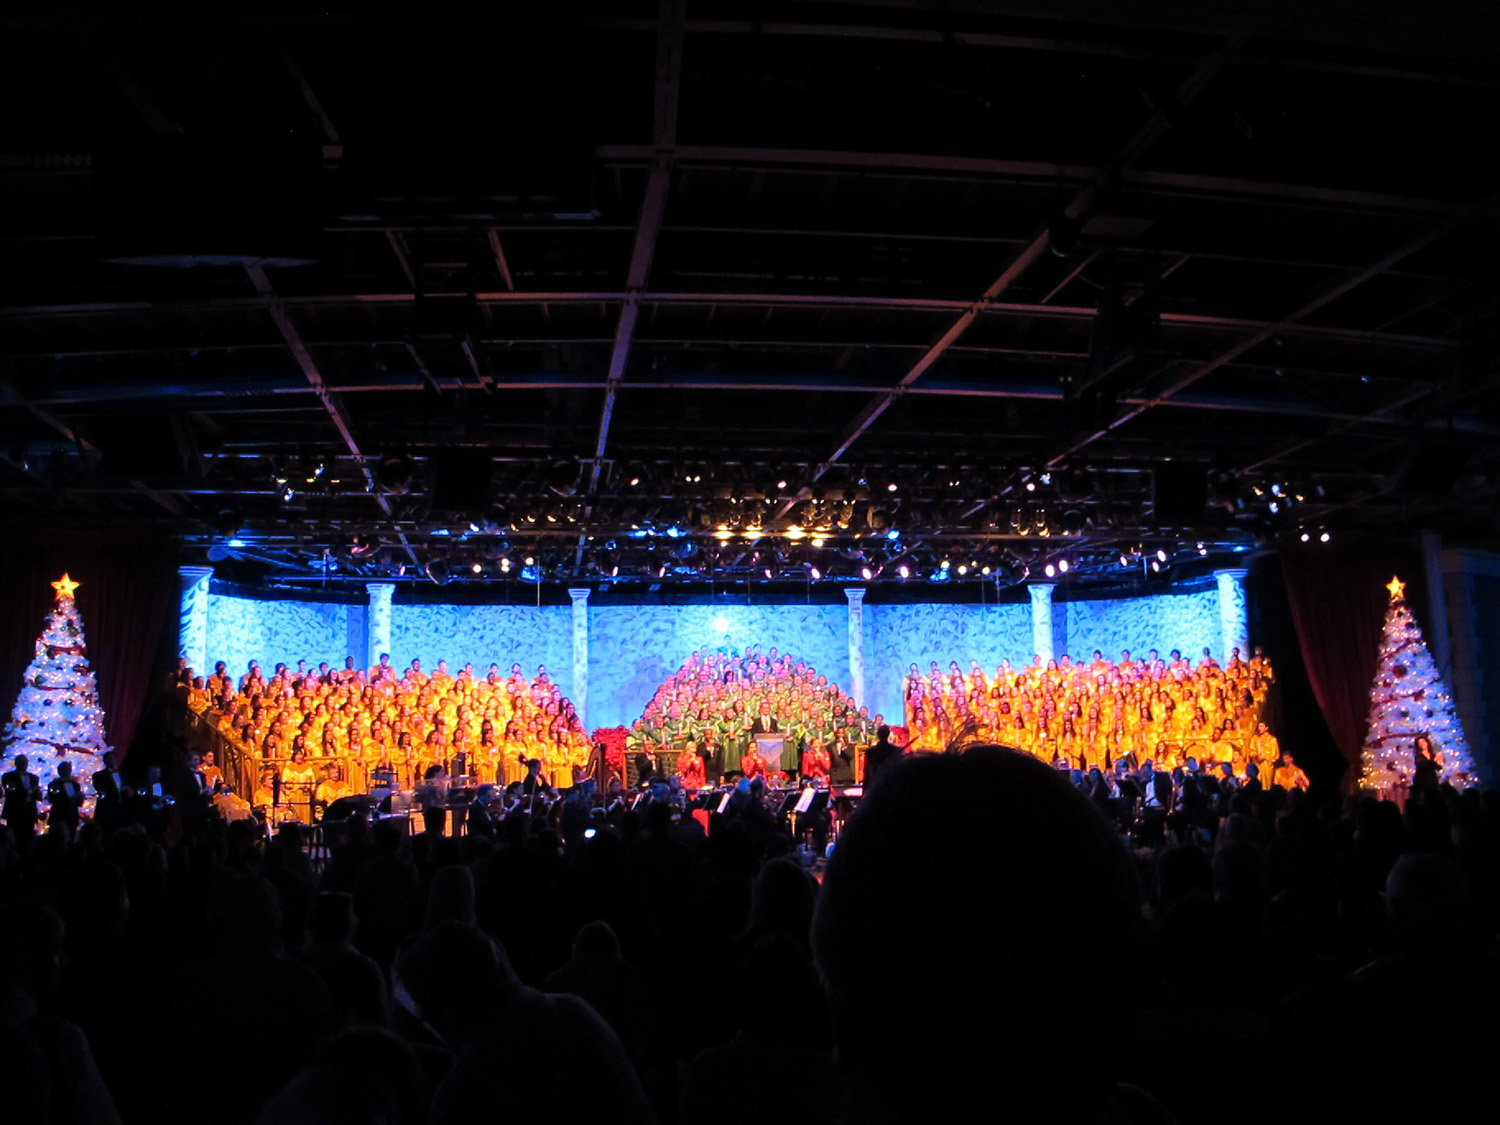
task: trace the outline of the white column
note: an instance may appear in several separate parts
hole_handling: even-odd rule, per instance
[[[588,634],[588,600],[591,592],[590,588],[569,588],[568,592],[572,600],[572,633],[573,683],[570,698],[586,732],[590,729],[587,718],[589,645]]]
[[[179,568],[180,581],[179,644],[179,656],[185,658],[196,676],[208,676],[211,670],[208,664],[207,640],[209,583],[214,570],[210,567],[184,566]]]
[[[1040,583],[1027,586],[1031,598],[1033,637],[1033,647],[1035,654],[1043,663],[1056,657],[1054,630],[1052,597],[1055,588],[1052,584]]]
[[[863,600],[867,592],[866,588],[844,588],[848,605],[847,627],[850,680],[849,690],[856,707],[865,706],[865,659],[863,617]]]
[[[1248,570],[1241,568],[1215,570],[1214,574],[1218,584],[1218,602],[1220,622],[1220,659],[1226,664],[1235,648],[1239,648],[1242,659],[1248,660],[1252,655],[1249,643],[1247,602],[1243,583]]]
[[[366,618],[367,653],[369,665],[373,666],[378,661],[381,654],[390,652],[392,628],[392,599],[395,587],[394,583],[367,583],[366,588],[369,600]]]

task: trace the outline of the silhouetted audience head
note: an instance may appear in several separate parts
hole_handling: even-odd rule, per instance
[[[859,1100],[859,1120],[932,1120],[1030,1090],[1044,1093],[1048,1121],[1087,1119],[1113,1089],[1120,1057],[1118,1017],[1129,973],[1107,983],[1078,967],[1097,963],[1102,954],[1118,966],[1136,964],[1140,907],[1133,870],[1123,846],[1099,811],[1058,772],[1018,750],[979,745],[956,755],[906,757],[892,764],[866,797],[837,844],[825,877],[814,928],[814,953],[831,1001],[836,1044]],[[931,819],[938,808],[945,814],[939,827]]]

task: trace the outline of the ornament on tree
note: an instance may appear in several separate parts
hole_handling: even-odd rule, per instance
[[[81,620],[73,595],[79,584],[65,575],[53,585],[57,599],[36,642],[34,658],[27,669],[9,721],[0,739],[4,762],[0,769],[11,769],[16,755],[28,756],[45,789],[62,761],[70,761],[75,779],[88,791],[92,773],[97,769],[103,753],[110,749],[104,738],[103,713],[98,707],[94,676],[88,664]]]
[[[1446,686],[1404,596],[1404,583],[1395,578],[1386,587],[1391,596],[1381,636],[1377,667],[1370,693],[1369,729],[1361,756],[1361,786],[1378,790],[1381,796],[1403,800],[1417,776],[1419,763],[1437,771],[1439,780],[1461,789],[1477,783],[1472,758]]]

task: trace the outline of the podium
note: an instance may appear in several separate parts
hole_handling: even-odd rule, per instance
[[[786,750],[786,740],[784,734],[777,732],[753,734],[753,739],[757,755],[764,761],[767,772],[782,770],[796,771],[800,764],[794,761],[789,763],[783,762],[783,756]]]

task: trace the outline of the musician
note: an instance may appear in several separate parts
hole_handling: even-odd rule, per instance
[[[804,779],[815,786],[824,787],[828,785],[831,762],[830,755],[822,746],[821,739],[814,737],[802,755],[800,767],[800,771]]]
[[[689,739],[683,751],[676,758],[676,769],[685,790],[692,792],[706,787],[706,773],[704,759],[699,755],[696,743],[693,739]]]
[[[72,835],[76,835],[79,825],[79,811],[83,802],[82,788],[72,774],[72,762],[65,760],[58,764],[56,777],[48,784],[46,793],[50,808],[48,819],[49,826],[56,824],[66,825]]]
[[[1273,783],[1289,791],[1293,789],[1309,789],[1309,780],[1306,774],[1296,764],[1294,757],[1289,753],[1283,752],[1280,761],[1275,768],[1273,775]]]
[[[642,741],[640,750],[635,756],[634,760],[637,784],[643,786],[649,783],[652,778],[656,773],[657,765],[657,758],[651,741],[647,739]]]
[[[337,763],[331,763],[327,768],[327,776],[317,786],[314,799],[325,808],[338,799],[352,795],[353,790],[344,777],[342,767]]]
[[[277,769],[273,766],[268,766],[262,769],[259,781],[253,793],[251,803],[253,807],[261,812],[266,819],[270,818],[271,812],[277,802]]]
[[[14,768],[0,776],[0,787],[3,791],[3,803],[0,807],[0,814],[10,828],[17,843],[21,844],[35,834],[41,790],[39,777],[29,771],[29,759],[24,755],[17,755],[14,760]]]
[[[741,757],[740,768],[745,779],[752,780],[759,778],[765,779],[766,774],[766,766],[764,760],[758,755],[756,745],[752,742]]]

